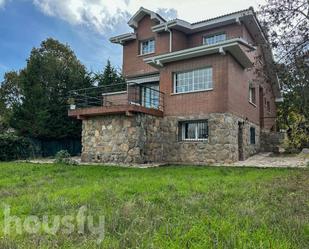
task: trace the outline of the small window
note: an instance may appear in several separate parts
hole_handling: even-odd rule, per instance
[[[187,141],[204,141],[208,139],[208,122],[207,120],[203,120],[201,121],[190,121],[180,122],[179,125],[179,136],[180,140]]]
[[[252,104],[256,104],[256,92],[254,87],[249,87],[249,102],[254,103]]]
[[[204,90],[208,90],[212,89],[213,85],[213,77],[212,68],[202,68],[204,69],[199,69],[191,71],[176,73],[174,75],[174,93],[181,93],[199,91]]]
[[[140,54],[143,55],[151,53],[154,53],[155,51],[155,41],[154,39],[150,39],[152,40],[142,41],[140,44]]]
[[[269,101],[266,101],[266,108],[268,112],[271,112],[270,103]]]
[[[256,143],[255,136],[255,128],[254,127],[250,127],[250,144],[255,144]]]
[[[207,36],[203,37],[203,44],[210,45],[218,43],[226,40],[226,34],[224,33],[215,35],[209,36]]]

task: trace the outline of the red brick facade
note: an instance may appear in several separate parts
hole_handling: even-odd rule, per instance
[[[143,59],[157,55],[168,53],[170,52],[170,34],[168,30],[158,33],[152,32],[152,27],[157,24],[147,15],[138,23],[138,27],[135,31],[137,37],[134,41],[126,42],[123,46],[123,72],[126,77],[130,77],[157,72],[160,73],[160,91],[165,92],[165,104],[164,115],[169,116],[215,113],[231,113],[236,115],[258,125],[263,122],[266,128],[271,128],[274,124],[274,118],[276,114],[275,99],[271,86],[267,83],[257,84],[253,70],[244,69],[230,54],[221,55],[217,54],[204,56],[170,63],[159,69],[146,64]],[[187,35],[180,31],[176,30],[172,30],[172,52],[194,47],[202,45],[203,37],[213,34],[225,33],[228,39],[241,38],[250,43],[255,43],[247,29],[243,24],[236,23],[216,28]],[[176,94],[173,93],[173,74],[176,72],[199,68],[204,67],[212,67],[213,71],[213,90],[192,93]],[[140,42],[150,38],[154,38],[156,43],[155,53],[144,56],[140,55]],[[249,102],[249,84],[256,86],[256,101],[255,105]],[[243,50],[253,62],[257,56],[261,54],[259,46],[255,52],[248,52],[248,49],[243,46]],[[267,110],[267,102],[269,102],[270,110]],[[263,104],[259,102],[263,99]]]

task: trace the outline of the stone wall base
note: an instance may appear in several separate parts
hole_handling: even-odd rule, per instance
[[[258,152],[260,147],[260,130],[258,126],[229,113],[213,113],[205,115],[157,117],[144,114],[136,114],[132,116],[118,115],[114,115],[91,118],[87,120],[83,120],[82,142],[83,146],[82,155],[82,161],[86,162],[119,163],[148,163],[152,162],[161,163],[178,163],[209,164],[217,162],[223,162],[227,163],[238,161],[238,122],[244,122],[244,126],[243,145],[245,158]],[[178,130],[178,125],[179,121],[192,120],[200,120],[203,119],[208,119],[209,139],[206,141],[193,142],[179,141]],[[256,144],[250,144],[250,127],[256,127]]]
[[[286,133],[284,132],[274,132],[263,130],[261,132],[261,149],[259,149],[263,152],[271,152],[278,153],[283,144],[286,137]]]

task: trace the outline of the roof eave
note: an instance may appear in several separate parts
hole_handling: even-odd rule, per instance
[[[153,27],[153,31],[156,32],[163,32],[166,27],[171,28],[183,28],[186,33],[190,33],[197,32],[201,30],[214,28],[219,26],[223,26],[231,23],[238,22],[242,17],[251,15],[254,16],[254,12],[252,9],[248,9],[243,11],[215,18],[196,23],[191,24],[187,22],[180,19],[170,20],[172,21],[167,22],[164,24],[160,24]]]
[[[243,50],[241,49],[240,45],[244,45],[251,49],[255,49],[254,47],[247,43],[243,40],[239,38],[233,39],[213,45],[204,45],[197,47],[182,50],[174,52],[156,56],[144,59],[145,62],[157,68],[163,67],[164,64],[176,61],[189,59],[207,55],[219,53],[220,54],[224,54],[227,52],[229,53],[245,68],[251,67],[253,63]]]
[[[127,34],[123,34],[118,36],[112,37],[108,40],[110,40],[110,42],[117,44],[121,44],[121,45],[128,41],[135,40],[136,38],[136,34],[134,33],[125,33]]]
[[[138,27],[138,23],[141,19],[142,18],[146,15],[150,15],[150,17],[152,20],[156,20],[161,24],[166,22],[161,16],[154,12],[145,8],[141,7],[131,18],[128,22],[128,25],[134,29]]]

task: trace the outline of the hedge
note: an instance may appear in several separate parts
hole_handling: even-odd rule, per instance
[[[21,137],[11,134],[1,134],[0,137],[0,161],[8,161],[15,160],[26,159],[33,156],[35,153],[35,147],[29,138]]]

